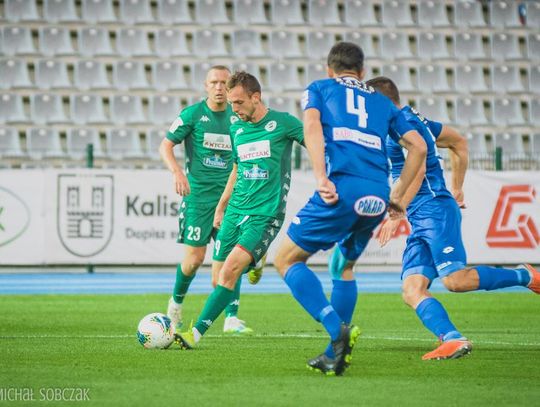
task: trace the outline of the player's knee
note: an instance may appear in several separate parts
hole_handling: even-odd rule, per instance
[[[421,298],[425,295],[425,291],[420,287],[416,287],[418,286],[404,284],[402,288],[402,298],[405,303],[412,308],[414,308],[418,302],[420,298]]]

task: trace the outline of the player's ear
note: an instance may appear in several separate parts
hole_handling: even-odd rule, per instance
[[[359,71],[358,76],[361,82],[362,81],[363,81],[365,76],[366,70],[365,72],[365,68],[363,68]]]
[[[333,69],[328,66],[327,65],[326,71],[327,69],[327,75],[330,79],[331,78],[335,77],[335,73]]]
[[[251,97],[254,104],[259,104],[261,101],[261,93],[257,92],[254,92]]]

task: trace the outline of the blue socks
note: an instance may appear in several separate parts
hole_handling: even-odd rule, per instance
[[[356,280],[345,281],[343,280],[333,280],[333,289],[331,295],[331,305],[345,324],[350,324],[352,319],[358,296],[358,290]],[[324,353],[330,358],[334,358],[334,353],[331,344],[329,344]]]
[[[427,329],[431,331],[436,337],[441,339],[444,341],[451,339],[456,339],[462,337],[461,333],[455,327],[450,320],[446,311],[440,302],[434,298],[430,297],[425,299],[417,306],[416,313],[419,318]]]
[[[516,286],[527,286],[530,281],[530,276],[528,270],[524,269],[510,269],[487,266],[482,265],[482,266],[473,267],[477,270],[479,278],[479,289],[488,290],[495,290],[501,288]]]
[[[322,323],[325,328],[330,335],[332,340],[336,340],[339,336],[341,331],[341,319],[327,299],[324,293],[320,281],[313,272],[309,269],[305,263],[295,263],[290,267],[285,275],[284,280],[291,290],[294,297],[314,319]]]

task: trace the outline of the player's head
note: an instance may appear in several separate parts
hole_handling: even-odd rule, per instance
[[[229,77],[226,85],[227,89],[227,98],[234,112],[244,121],[252,121],[254,115],[257,109],[261,106],[263,106],[261,100],[261,86],[256,77],[244,71],[236,72]]]
[[[400,107],[400,97],[398,88],[395,84],[390,78],[381,76],[370,79],[366,83],[366,85],[373,87],[376,91],[388,97],[396,106]]]
[[[361,79],[363,78],[364,70],[364,54],[361,48],[356,44],[348,42],[337,42],[331,49],[327,58],[328,76],[333,77],[346,74],[349,75],[354,75]]]
[[[210,103],[214,105],[221,105],[227,103],[226,90],[226,80],[230,77],[231,73],[229,69],[225,66],[221,65],[216,65],[211,67],[207,73],[205,81],[205,87],[208,98]]]

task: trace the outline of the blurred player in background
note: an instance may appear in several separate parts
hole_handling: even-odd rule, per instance
[[[412,228],[403,257],[402,286],[404,301],[414,310],[421,321],[442,343],[437,349],[423,356],[423,360],[457,358],[472,351],[472,343],[460,333],[450,320],[442,304],[430,295],[429,288],[435,278],[440,277],[445,287],[450,291],[461,292],[480,290],[491,290],[514,286],[525,286],[540,294],[540,274],[531,265],[523,264],[514,269],[500,268],[483,265],[467,268],[466,254],[462,240],[460,207],[464,208],[463,184],[468,164],[467,140],[451,127],[426,119],[409,106],[402,107],[397,86],[387,77],[376,77],[365,83],[388,97],[400,109],[407,120],[423,137],[428,147],[425,169],[418,173],[412,187],[406,193],[400,205],[407,208],[407,216]],[[392,164],[392,178],[397,181],[403,168],[406,156],[401,148],[392,138],[387,137],[387,148]],[[447,189],[443,175],[442,160],[438,152],[438,147],[449,148],[452,168],[451,192]],[[395,218],[387,221],[382,227],[379,241],[383,246],[389,241],[401,221]]]
[[[254,76],[245,72],[237,72],[227,80],[227,97],[232,109],[240,119],[230,127],[233,149],[233,168],[223,194],[216,209],[214,224],[219,230],[215,243],[212,269],[214,274],[218,274],[218,284],[208,299],[194,327],[189,331],[177,335],[177,340],[182,347],[188,349],[193,348],[229,303],[234,294],[234,289],[244,269],[250,265],[256,264],[266,252],[282,226],[285,215],[286,201],[291,179],[291,157],[293,142],[303,143],[303,127],[300,121],[289,114],[268,109],[261,100],[261,86]]]
[[[176,192],[184,198],[180,207],[178,242],[184,244],[185,254],[181,264],[177,265],[176,280],[172,296],[169,301],[167,314],[175,326],[182,326],[182,302],[198,269],[204,261],[207,246],[215,235],[213,221],[216,207],[225,187],[233,165],[232,158],[232,146],[228,128],[238,119],[227,102],[225,84],[230,75],[229,69],[224,66],[214,66],[208,71],[205,83],[207,98],[183,109],[178,118],[174,121],[160,147],[160,153],[169,170],[173,173]],[[227,305],[224,332],[231,333],[249,333],[253,332],[237,316],[238,312],[241,280],[237,281],[232,298]],[[178,163],[173,150],[174,146],[182,142],[185,144],[186,174]],[[217,280],[217,275],[213,275],[213,285]]]
[[[357,290],[352,268],[357,258],[361,255],[374,229],[383,219],[389,206],[393,216],[403,210],[393,203],[401,201],[402,195],[411,183],[425,158],[426,146],[419,134],[408,124],[403,115],[389,100],[361,82],[364,74],[364,52],[354,43],[340,42],[330,50],[327,61],[329,78],[313,82],[304,93],[303,102],[306,146],[310,155],[318,189],[293,220],[277,254],[275,264],[296,299],[315,320],[321,322],[331,337],[331,345],[326,352],[308,361],[309,367],[327,374],[341,375],[350,362],[352,349],[359,334],[359,328],[350,325],[356,302]],[[337,242],[347,261],[342,279],[334,282],[330,303],[326,297],[319,279],[306,265],[307,259],[315,252],[331,248]],[[388,159],[384,141],[390,129],[396,141],[410,152],[401,176],[401,180],[390,195]]]

